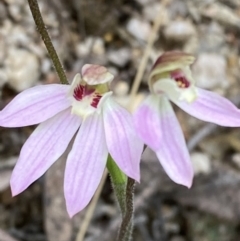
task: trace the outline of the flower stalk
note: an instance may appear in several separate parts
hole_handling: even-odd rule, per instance
[[[134,193],[135,183],[134,179],[130,178],[127,178],[127,177],[118,167],[110,155],[108,157],[107,163],[107,167],[110,174],[111,180],[115,194],[121,210],[122,216],[122,222],[120,227],[119,230],[117,241],[130,241],[132,237],[133,221],[134,210],[133,203]]]
[[[127,181],[127,177],[119,168],[114,161],[110,155],[108,157],[107,164],[107,168],[109,172],[112,185],[118,202],[123,218],[124,217],[126,212],[126,191]]]
[[[59,58],[53,45],[50,37],[45,26],[40,10],[38,4],[37,0],[28,0],[28,3],[32,14],[36,25],[39,32],[43,40],[56,71],[62,84],[69,84],[62,65]]]
[[[132,238],[133,221],[134,211],[134,207],[133,202],[134,196],[135,180],[129,177],[128,176],[126,191],[126,211],[122,221],[122,223],[120,227],[118,236],[117,241],[130,241]]]

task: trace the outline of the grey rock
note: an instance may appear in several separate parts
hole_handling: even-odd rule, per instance
[[[210,158],[207,154],[199,152],[195,152],[191,154],[191,158],[193,165],[195,175],[196,174],[201,174],[199,173],[208,174],[211,172],[211,165]]]
[[[39,77],[39,62],[35,55],[28,51],[23,49],[13,48],[11,48],[8,53],[8,57],[6,60],[6,68],[8,76],[8,82],[11,87],[18,92],[22,91],[34,85],[37,81]]]
[[[130,60],[131,56],[131,52],[129,48],[120,48],[122,49],[114,50],[109,51],[107,56],[109,61],[114,64],[118,66],[119,67],[124,67]]]
[[[197,86],[202,87],[200,88],[212,89],[218,87],[227,87],[228,83],[226,75],[226,71],[227,65],[225,58],[223,56],[213,53],[204,53],[200,54],[196,61],[196,62],[193,67],[193,75],[196,81]]]
[[[127,27],[127,31],[137,39],[147,41],[147,39],[149,35],[151,30],[151,26],[150,26],[149,22],[142,20],[141,20],[137,18],[131,18],[127,24],[126,29]]]
[[[181,20],[177,20],[179,21],[174,21],[169,24],[165,29],[164,32],[165,38],[169,40],[180,41],[185,41],[189,40],[189,38],[196,34],[195,28],[194,28],[193,24],[189,21]]]
[[[212,3],[209,7],[208,5],[204,8],[201,11],[202,15],[213,19],[218,21],[223,24],[227,26],[230,26],[237,27],[239,30],[240,26],[240,19],[238,15],[230,8],[223,4],[217,2],[213,4]]]

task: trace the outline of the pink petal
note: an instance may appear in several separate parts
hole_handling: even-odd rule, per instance
[[[141,156],[143,149],[143,144],[137,136],[134,129],[132,117],[130,113],[118,104],[110,97],[106,101],[104,104],[103,111],[104,125],[108,150],[114,160],[122,171],[128,176],[138,181],[140,180],[140,176],[139,165]]]
[[[77,135],[72,149],[68,156],[65,173],[64,187],[67,209],[70,216],[71,217],[81,210],[89,203],[97,188],[100,182],[106,163],[108,153],[105,139],[103,125],[102,116],[95,112],[94,114],[87,117],[84,120],[80,129]]]
[[[233,104],[227,99],[213,92],[205,90],[198,88],[198,98],[192,103],[182,102],[184,101],[173,102],[177,105],[182,109],[191,115],[201,120],[214,123],[223,126],[236,127],[240,127],[240,110]]]
[[[67,93],[69,89],[69,85],[52,84],[47,85],[43,85],[34,87],[26,90],[17,95],[0,113],[0,126],[9,127],[18,127],[32,125],[40,123],[50,118],[61,111],[69,107],[70,103],[67,98]]]
[[[151,149],[156,150],[160,148],[162,139],[161,136],[161,130],[160,109],[160,97],[155,95],[150,95],[142,104],[137,110],[134,114],[134,123],[136,131],[139,136]]]
[[[28,186],[45,173],[48,168],[59,158],[66,149],[70,141],[80,125],[81,121],[78,116],[71,115],[71,110],[67,109],[54,116],[54,117],[40,124],[35,130],[26,142],[22,148],[19,159],[13,171],[10,183],[11,183],[11,187],[13,196],[14,196],[25,190]]]
[[[161,146],[156,152],[157,155],[164,169],[169,176],[174,182],[190,187],[192,184],[193,174],[193,170],[191,162],[182,131],[174,112],[170,103],[166,98],[162,96],[160,105],[161,119],[161,131],[162,133]]]

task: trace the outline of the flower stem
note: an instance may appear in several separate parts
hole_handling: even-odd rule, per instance
[[[57,54],[53,45],[50,37],[48,33],[44,23],[42,17],[38,4],[37,0],[28,0],[29,6],[33,16],[35,23],[40,34],[43,40],[48,52],[51,59],[58,75],[61,83],[64,84],[69,84],[62,65]]]
[[[126,192],[127,178],[125,174],[121,171],[114,161],[110,155],[108,157],[107,164],[107,168],[109,172],[112,184],[117,200],[123,217],[125,216],[126,208]]]
[[[133,220],[134,212],[134,208],[133,204],[134,194],[135,182],[132,178],[128,177],[127,185],[126,190],[126,211],[121,224],[117,241],[130,241],[132,238]]]

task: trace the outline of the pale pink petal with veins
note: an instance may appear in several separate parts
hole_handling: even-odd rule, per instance
[[[156,152],[158,158],[164,169],[170,178],[176,183],[184,185],[190,188],[191,187],[194,174],[192,165],[181,128],[177,119],[170,103],[166,97],[162,96],[160,105],[161,119],[161,129],[156,131],[160,131],[162,136],[161,137],[161,145]]]
[[[129,112],[118,104],[110,97],[104,104],[103,108],[103,112],[104,126],[108,150],[114,160],[121,170],[128,176],[134,179],[139,182],[140,180],[140,160],[143,149],[143,144],[137,135],[134,129],[133,121],[132,116]]]
[[[37,179],[44,174],[47,170],[63,153],[66,149],[74,134],[75,134],[81,123],[81,119],[78,117],[70,114],[71,110],[68,109],[61,112],[50,119],[40,124],[31,135],[25,143],[21,151],[19,158],[15,167],[13,171],[10,183],[11,183],[12,194],[15,196],[24,190]]]
[[[214,123],[222,126],[235,127],[240,127],[240,110],[231,102],[227,99],[213,92],[197,88],[198,98],[194,102],[190,103],[183,101],[174,101],[176,105],[177,105],[182,109],[191,115],[201,120]]]
[[[160,97],[158,96],[150,95],[141,105],[135,112],[133,116],[134,124],[138,135],[151,149],[156,150],[160,148],[162,143],[161,144],[162,138],[161,127],[162,127],[160,111]]]
[[[43,85],[34,87],[26,90],[17,95],[0,113],[0,126],[7,127],[16,127],[27,126],[37,124],[42,122],[52,117],[61,111],[70,107],[71,103],[67,98],[67,94],[69,90],[70,86],[66,85],[54,84],[49,85]]]
[[[65,173],[64,180],[64,190],[67,208],[68,212],[71,217],[84,208],[89,203],[97,188],[100,182],[106,164],[108,152],[106,145],[104,130],[103,125],[103,121],[101,116],[95,112],[93,115],[89,116],[84,120],[80,129],[77,135],[71,151],[68,156],[67,160]]]

